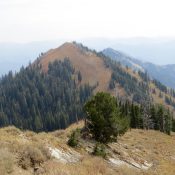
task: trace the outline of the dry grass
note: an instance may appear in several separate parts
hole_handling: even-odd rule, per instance
[[[49,159],[50,159],[51,155],[50,156],[49,150],[44,147],[40,145],[24,145],[19,152],[19,159],[18,163],[23,169],[27,169],[32,167],[33,168],[40,166],[40,165]]]
[[[11,153],[5,148],[3,150],[1,147],[0,152],[0,174],[2,175],[11,174],[13,172],[15,161],[14,155]]]
[[[106,91],[108,90],[108,86],[111,76],[111,70],[106,68],[104,64],[102,59],[98,57],[93,53],[84,52],[78,47],[75,44],[71,43],[66,43],[61,46],[61,47],[48,51],[42,58],[41,63],[45,72],[46,71],[48,70],[48,64],[49,62],[53,62],[55,60],[62,60],[66,57],[70,57],[69,58],[76,70],[80,71],[82,75],[82,83],[88,83],[91,85],[95,85],[98,81],[99,85],[96,90],[97,91]]]
[[[175,173],[175,160],[172,159],[175,154],[175,146],[174,148],[175,141],[175,137],[173,132],[172,135],[173,136],[169,136],[159,132],[151,130],[150,131],[138,130],[132,130],[131,132],[127,132],[122,138],[119,139],[119,143],[127,145],[127,149],[130,156],[138,154],[135,151],[139,151],[141,152],[138,152],[139,157],[150,162],[153,162],[153,166],[148,172],[144,172],[144,174],[148,174],[153,175],[151,174],[162,175],[166,174],[170,175],[174,175]]]
[[[46,170],[47,168],[46,175],[106,175],[111,174],[109,173],[113,171],[108,167],[107,166],[106,162],[102,159],[96,157],[88,156],[85,158],[80,162],[76,164],[64,164],[56,162],[53,165],[53,162],[50,163],[46,165]]]
[[[74,149],[82,155],[80,162],[64,164],[52,158],[50,160],[50,155],[46,146],[50,146],[54,148],[60,148],[64,150],[71,149],[66,145],[67,141],[67,137],[73,129],[79,128],[83,127],[83,121],[78,124],[71,125],[71,127],[65,130],[57,131],[50,133],[41,133],[37,134],[29,131],[23,132],[13,127],[9,127],[0,129],[0,174],[25,175],[30,175],[34,174],[34,168],[38,168],[35,174],[52,175],[114,175],[167,175],[174,175],[175,169],[175,134],[172,132],[172,137],[156,131],[133,130],[129,131],[123,136],[118,139],[118,143],[110,144],[108,150],[111,146],[114,155],[123,160],[130,158],[137,162],[141,163],[145,160],[154,164],[148,171],[142,171],[136,168],[131,168],[127,166],[114,166],[102,158],[90,155],[86,150],[87,147],[93,147],[96,143],[85,141],[81,142],[81,148]]]

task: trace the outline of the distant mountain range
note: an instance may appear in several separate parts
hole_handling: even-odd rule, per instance
[[[144,62],[137,59],[131,57],[121,52],[115,50],[111,48],[106,48],[108,49],[104,49],[103,52],[105,55],[121,63],[122,65],[127,66],[135,70],[147,71],[150,76],[158,80],[167,86],[173,88],[175,88],[175,64],[162,66],[158,65],[148,62]]]
[[[112,48],[121,52],[126,53],[134,58],[148,62],[154,63],[154,64],[158,65],[175,64],[175,39],[173,38],[150,38],[139,37],[135,38],[131,38],[111,39],[99,38],[85,39],[80,41],[89,47],[94,48],[99,51],[100,50],[102,50],[106,48]]]
[[[25,43],[0,43],[0,76],[7,73],[12,70],[13,72],[18,71],[22,65],[25,66],[27,66],[30,61],[32,62],[33,61],[38,57],[41,52],[44,52],[50,49],[50,48],[54,48],[61,44],[61,41],[44,41],[40,42],[34,42],[23,44]]]

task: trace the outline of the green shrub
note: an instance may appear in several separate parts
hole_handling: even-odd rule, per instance
[[[75,129],[77,130],[74,130],[70,136],[68,141],[68,145],[72,147],[77,147],[79,145],[80,133],[80,129]]]
[[[118,127],[119,125],[118,130],[119,135],[121,135],[125,134],[125,133],[128,129],[130,125],[130,122],[128,118],[126,117],[121,117],[119,121],[119,123]]]
[[[84,107],[84,111],[86,112],[87,118],[86,126],[88,130],[98,142],[105,143],[116,141],[119,134],[123,134],[127,131],[129,124],[129,123],[122,115],[120,111],[120,109],[115,98],[110,95],[109,93],[99,92],[86,103]]]
[[[93,155],[98,156],[102,156],[100,157],[106,158],[107,154],[106,153],[106,149],[104,144],[98,143],[97,143],[94,148]]]

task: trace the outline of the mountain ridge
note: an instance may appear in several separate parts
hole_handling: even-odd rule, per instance
[[[108,56],[113,59],[120,62],[125,66],[127,66],[135,70],[139,70],[148,72],[150,76],[158,80],[167,86],[168,86],[171,88],[175,88],[175,80],[174,76],[175,72],[175,64],[161,65],[156,65],[150,62],[146,62],[139,60],[127,55],[122,52],[109,48],[102,50],[102,52],[107,56]]]
[[[110,83],[113,70],[112,71],[110,67],[106,66],[105,65],[107,60],[108,62],[108,58],[105,62],[105,54],[102,52],[97,52],[88,48],[80,43],[72,42],[67,42],[55,49],[53,49],[45,53],[41,58],[41,64],[44,65],[44,69],[45,69],[45,65],[44,64],[48,65],[49,61],[55,60],[55,59],[59,60],[63,60],[63,58],[68,57],[73,64],[75,68],[75,69],[79,70],[82,74],[82,82],[86,83],[90,83],[92,86],[96,84],[97,86],[95,92],[101,91],[105,91],[109,92],[115,96],[128,96],[125,89],[119,84],[118,83],[116,84],[114,89],[110,89],[109,87],[109,83]],[[164,102],[166,97],[170,98],[171,95],[167,94],[163,92],[163,99],[159,97],[159,93],[162,91],[156,87],[154,83],[150,83],[149,85],[150,91],[149,89],[150,97],[157,103],[165,104],[166,106],[168,105]],[[142,77],[137,73],[133,72],[133,70],[122,66],[121,65],[120,69],[135,78],[142,82]],[[140,64],[140,61],[129,56],[125,55],[124,54],[124,58],[127,57],[130,61],[134,61],[133,65],[142,70],[142,67],[138,64]],[[152,94],[152,90],[153,92],[155,88],[156,90],[157,94]],[[80,67],[84,64],[87,65],[84,67]],[[120,53],[123,57],[123,53],[119,52],[117,53]],[[86,72],[89,68],[91,70],[87,72]],[[48,61],[44,62],[45,58]],[[175,100],[173,96],[172,98],[174,100]],[[85,62],[83,61],[86,60]]]
[[[108,86],[107,85],[111,76],[111,72],[109,69],[104,66],[103,62],[95,53],[86,51],[80,47],[80,45],[73,43],[67,42],[55,49],[50,50],[44,54],[41,58],[40,63],[45,72],[47,70],[49,62],[51,62],[55,60],[64,60],[64,58],[69,58],[76,70],[81,72],[83,79],[82,77],[82,82],[84,83],[88,83],[93,86],[97,84],[98,82],[99,86],[97,87],[97,91],[103,90],[107,91],[108,90]]]

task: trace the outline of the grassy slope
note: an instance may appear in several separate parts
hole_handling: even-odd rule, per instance
[[[109,82],[111,75],[111,71],[104,66],[103,61],[103,60],[98,57],[93,53],[84,51],[75,44],[71,43],[65,43],[61,47],[49,51],[42,57],[41,61],[44,71],[47,71],[48,67],[48,63],[53,61],[56,60],[62,60],[66,57],[70,57],[69,58],[76,70],[81,72],[82,76],[82,82],[85,83],[89,83],[90,85],[94,85],[98,82],[99,82],[99,86],[97,87],[97,91],[107,91]]]
[[[108,152],[110,152],[110,156],[114,157],[120,160],[126,161],[131,159],[137,163],[141,164],[145,161],[150,162],[154,165],[147,171],[136,168],[128,166],[128,164],[119,166],[114,165],[109,163],[108,161],[98,157],[92,156],[87,150],[93,149],[95,142],[91,140],[92,141],[84,141],[83,138],[80,142],[82,147],[75,149],[69,148],[66,144],[68,136],[72,130],[78,127],[80,128],[83,127],[83,123],[81,121],[79,124],[75,124],[69,127],[68,129],[60,131],[56,131],[51,133],[41,133],[37,134],[29,131],[23,132],[13,127],[4,128],[0,129],[0,151],[1,155],[0,164],[0,174],[5,174],[7,170],[13,175],[30,175],[34,174],[33,172],[34,166],[27,164],[27,156],[23,152],[30,152],[34,155],[36,160],[40,160],[41,158],[42,162],[34,167],[39,167],[37,172],[46,175],[56,175],[60,174],[69,175],[94,175],[99,174],[104,175],[109,174],[134,175],[138,175],[142,174],[147,175],[174,175],[175,169],[175,137],[174,132],[171,137],[156,131],[132,130],[127,132],[124,136],[119,138],[118,143],[113,143],[108,145]],[[61,149],[65,151],[70,151],[70,149],[75,151],[81,155],[81,159],[76,163],[69,163],[65,164],[60,161],[53,158],[47,158],[44,154],[48,151],[42,152],[42,157],[39,153],[45,146],[46,150],[49,147]],[[21,157],[25,160],[23,163],[28,165],[26,170],[21,168],[20,163]],[[29,148],[32,147],[32,150]]]

